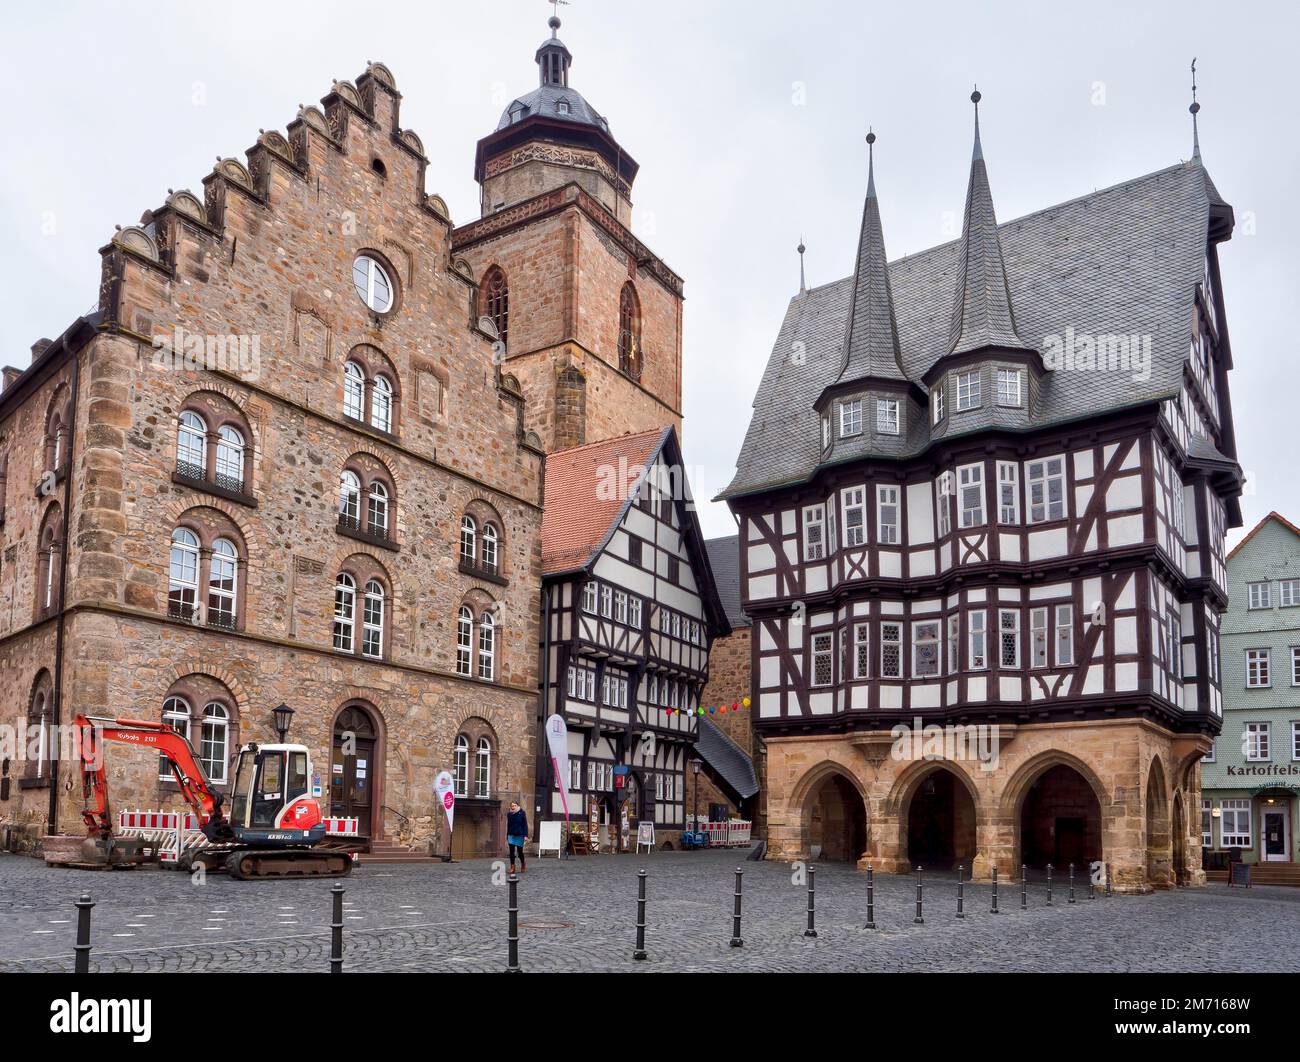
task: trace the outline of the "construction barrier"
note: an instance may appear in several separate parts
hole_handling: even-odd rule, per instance
[[[698,827],[694,818],[687,818],[687,829],[705,834],[710,847],[747,847],[751,844],[752,822],[744,820],[731,820],[724,822],[699,821]]]
[[[211,842],[202,834],[198,817],[192,813],[156,810],[131,810],[119,812],[117,833],[122,836],[139,837],[155,844],[161,863],[176,863],[184,852],[206,848]],[[326,827],[326,835],[333,837],[356,837],[359,831],[357,817],[331,817],[323,820]]]

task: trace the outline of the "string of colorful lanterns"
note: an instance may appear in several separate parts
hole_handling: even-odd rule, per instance
[[[707,708],[707,714],[725,714],[729,711],[736,712],[747,709],[751,706],[751,699],[747,696],[730,705],[712,706]],[[670,716],[680,714],[686,715],[691,714],[702,716],[706,713],[705,707],[701,706],[693,709],[670,708],[666,709]]]

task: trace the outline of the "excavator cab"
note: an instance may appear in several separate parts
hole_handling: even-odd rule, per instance
[[[307,747],[300,745],[259,745],[251,743],[240,748],[231,798],[228,826],[236,840],[242,843],[273,846],[313,844],[326,835],[318,804],[311,796],[311,762]]]

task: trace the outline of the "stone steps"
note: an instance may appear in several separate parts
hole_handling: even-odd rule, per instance
[[[430,864],[440,861],[424,853],[418,852],[402,845],[385,841],[377,841],[371,843],[369,852],[361,854],[358,858],[359,865],[373,864],[382,865],[419,863],[420,864]]]

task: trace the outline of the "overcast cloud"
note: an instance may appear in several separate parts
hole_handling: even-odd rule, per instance
[[[829,282],[850,272],[865,185],[867,126],[877,132],[877,182],[891,259],[946,241],[962,207],[970,152],[972,83],[984,93],[980,126],[1000,221],[1169,165],[1191,154],[1189,63],[1197,55],[1203,159],[1221,193],[1236,208],[1237,233],[1221,254],[1235,365],[1231,383],[1240,459],[1252,479],[1243,507],[1247,529],[1272,508],[1300,523],[1300,478],[1295,474],[1298,371],[1294,322],[1300,223],[1297,207],[1297,18],[1295,6],[1208,3],[1108,4],[749,2],[636,3],[576,0],[560,9],[562,37],[575,56],[571,82],[610,122],[614,136],[642,165],[634,190],[636,232],[686,281],[684,437],[697,499],[708,499],[730,479],[760,373],[798,279],[797,242],[805,237],[810,285]],[[0,266],[0,307],[6,339],[0,362],[25,367],[36,338],[56,335],[95,303],[101,248],[114,230],[162,203],[168,188],[199,190],[217,155],[241,155],[262,128],[283,130],[301,103],[317,102],[335,79],[356,79],[371,58],[392,68],[403,96],[402,123],[420,135],[430,157],[427,189],[445,197],[458,224],[478,216],[474,142],[492,130],[504,105],[537,82],[533,56],[552,8],[543,0],[261,3],[49,3],[8,9],[0,54],[11,83],[1,131],[0,211],[7,243]],[[700,504],[706,535],[730,534],[735,525],[725,506]]]

